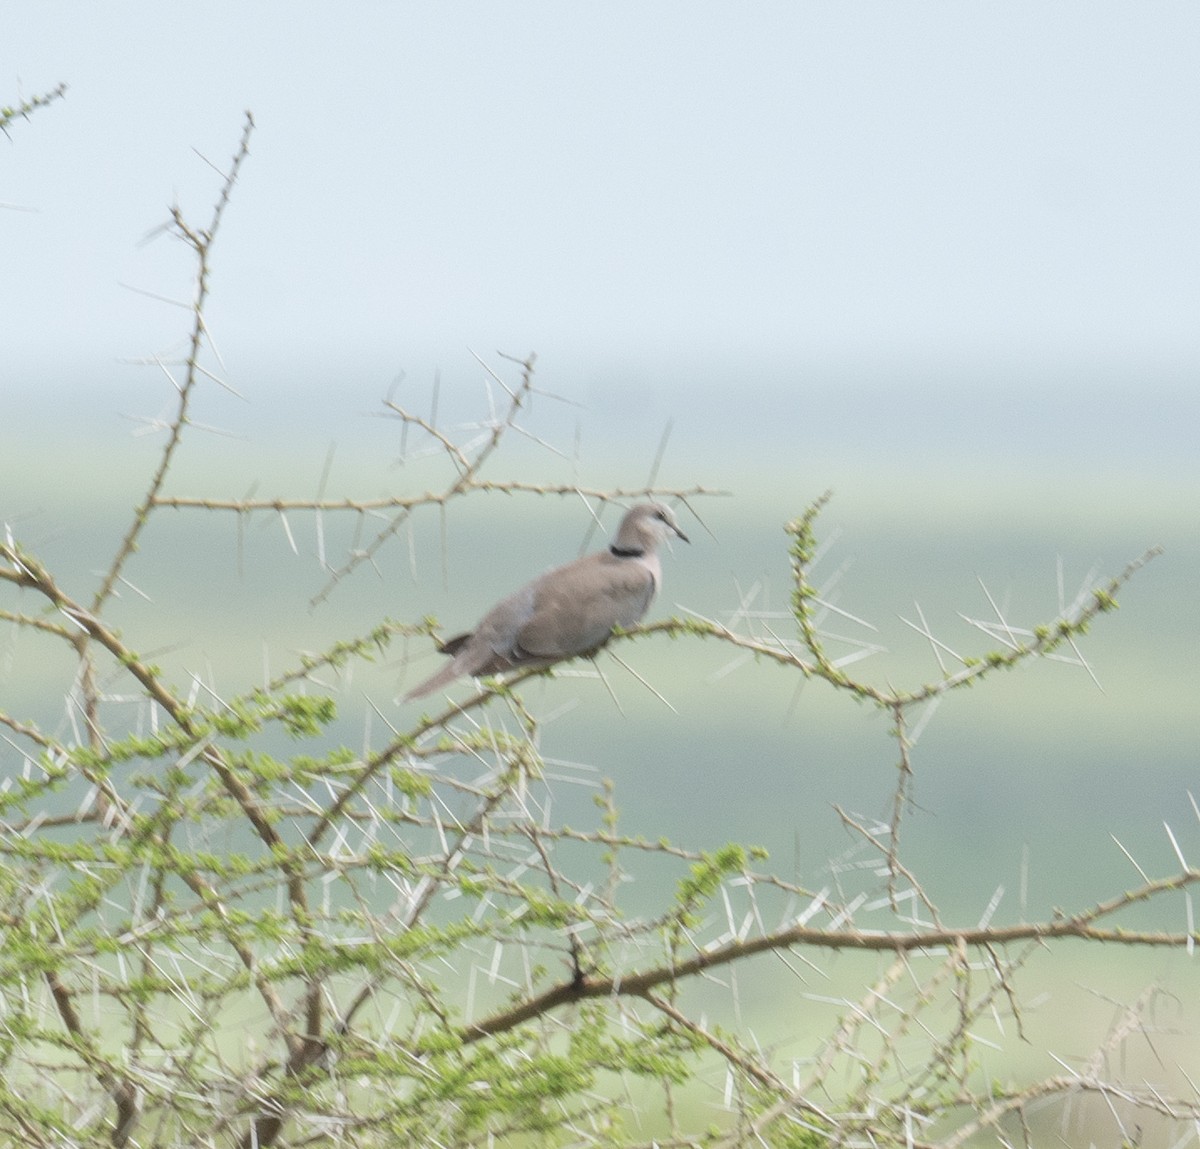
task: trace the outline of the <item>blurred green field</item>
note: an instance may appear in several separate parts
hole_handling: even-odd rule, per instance
[[[831,545],[814,572],[838,608],[875,625],[873,632],[832,614],[827,628],[887,647],[851,669],[873,683],[911,686],[940,674],[928,643],[903,623],[919,604],[936,635],[961,654],[979,654],[993,646],[959,617],[994,618],[983,584],[1013,624],[1031,627],[1057,614],[1059,568],[1068,602],[1086,579],[1111,576],[1153,544],[1167,548],[1121,594],[1121,610],[1100,619],[1081,647],[1103,689],[1082,668],[1042,661],[949,698],[931,718],[915,749],[914,803],[905,820],[902,857],[952,924],[1020,920],[1081,908],[1137,884],[1139,875],[1114,838],[1154,877],[1179,867],[1164,822],[1192,864],[1200,854],[1198,778],[1200,629],[1193,604],[1200,568],[1194,476],[1166,463],[1086,477],[1019,458],[840,453],[825,442],[788,469],[744,444],[680,438],[660,481],[727,489],[730,495],[694,501],[704,523],[686,523],[694,544],[664,557],[666,588],[651,617],[689,610],[725,622],[748,598],[785,632],[790,581],[783,524],[829,485],[837,491],[817,530]],[[564,822],[592,826],[598,780],[613,779],[624,832],[708,850],[731,840],[766,847],[774,870],[814,890],[836,885],[868,863],[832,810],[835,803],[866,822],[888,815],[897,769],[885,715],[713,643],[683,639],[630,643],[617,652],[669,699],[671,710],[611,659],[600,660],[621,709],[586,665],[529,685],[525,698],[543,721],[540,750],[557,776],[555,811]],[[193,675],[228,697],[336,640],[368,631],[384,617],[415,621],[431,613],[452,633],[525,578],[574,554],[586,537],[587,513],[576,500],[478,495],[451,508],[444,525],[430,509],[314,609],[309,602],[324,583],[317,547],[334,563],[384,521],[310,512],[288,515],[297,556],[277,515],[160,509],[145,534],[114,615],[128,643],[163,667],[186,694]],[[4,512],[15,535],[85,601],[108,562],[156,458],[157,443],[112,433],[84,435],[62,424],[39,450],[28,430],[4,442]],[[1093,1050],[1122,1001],[1159,982],[1175,1036],[1157,1039],[1165,1051],[1197,1031],[1195,966],[1186,954],[1061,947],[1034,960],[1027,987],[1042,998],[1027,1020],[1044,1038],[1029,1045],[997,1032],[996,1075],[1055,1072],[1045,1050],[1070,1060]],[[327,446],[312,433],[279,442],[192,437],[168,491],[225,498],[317,494]],[[737,974],[739,1009],[761,1040],[803,1056],[807,1041],[829,1028],[833,999],[861,988],[877,961],[834,956],[800,978],[761,958]],[[438,657],[422,641],[330,683],[341,712],[333,737],[359,746],[387,735],[372,706],[398,726],[420,711],[396,700]],[[4,627],[0,692],[7,712],[61,731],[74,666],[41,637]],[[395,428],[357,422],[344,432],[324,491],[330,496],[436,489],[446,476],[437,460],[395,468]],[[494,473],[568,482],[572,465],[521,446]],[[602,444],[590,483],[643,481],[647,463]],[[631,912],[650,912],[667,895],[649,864],[624,891]],[[1180,894],[1124,921],[1181,931],[1189,908]]]
[[[853,667],[870,682],[913,685],[939,676],[929,644],[898,618],[916,619],[916,601],[937,636],[961,654],[980,654],[990,645],[958,616],[994,617],[981,583],[1017,626],[1047,622],[1058,612],[1058,563],[1068,601],[1089,574],[1107,578],[1152,544],[1167,548],[1124,589],[1121,611],[1100,619],[1082,649],[1103,689],[1081,668],[1046,662],[1024,668],[946,701],[927,725],[915,753],[917,802],[905,845],[936,887],[946,850],[956,859],[940,899],[962,913],[986,904],[997,881],[1014,891],[1017,871],[1026,858],[1029,911],[1094,897],[1136,875],[1109,837],[1115,833],[1149,870],[1172,862],[1162,823],[1198,835],[1187,792],[1195,789],[1200,720],[1192,698],[1200,662],[1200,629],[1189,603],[1200,567],[1194,504],[1170,477],[1120,475],[1081,487],[1003,471],[974,487],[885,466],[805,463],[794,483],[724,455],[673,468],[732,495],[695,501],[705,525],[689,526],[694,544],[665,557],[665,589],[653,616],[688,610],[725,621],[752,592],[754,609],[785,613],[790,583],[783,524],[831,481],[837,490],[817,529],[831,545],[815,571],[838,607],[878,627],[874,632],[831,614],[828,629],[888,648]],[[604,667],[625,713],[618,712],[603,684],[576,669],[530,688],[530,698],[547,714],[573,706],[545,729],[545,754],[588,764],[616,781],[630,830],[711,845],[729,839],[759,842],[807,872],[845,845],[831,802],[873,817],[885,812],[895,773],[884,717],[771,666],[757,665],[712,642],[640,642],[620,652],[670,699],[676,716],[610,659]],[[296,555],[276,515],[158,510],[128,571],[117,615],[127,641],[184,680],[194,672],[227,694],[242,690],[337,638],[367,631],[385,616],[411,621],[433,613],[451,633],[470,624],[491,601],[535,572],[573,555],[584,540],[588,515],[575,500],[480,495],[450,508],[444,530],[434,509],[419,512],[412,525],[314,610],[309,601],[323,585],[314,515],[289,514]],[[125,528],[157,445],[115,438],[78,441],[47,456],[10,448],[7,515],[15,533],[85,600]],[[315,439],[287,453],[195,435],[169,491],[237,498],[260,476],[259,495],[314,495],[325,455]],[[73,669],[49,644],[9,629],[0,685],[9,708],[52,722]],[[400,721],[408,710],[392,701],[438,657],[418,643],[378,669],[362,669],[341,705],[347,738],[361,739],[363,693]],[[327,492],[361,497],[437,486],[436,463],[416,471],[390,468],[387,449],[358,454],[342,445]],[[331,563],[378,521],[325,513],[321,533]],[[510,474],[534,469],[528,452],[516,453]],[[640,473],[641,460],[611,470]]]

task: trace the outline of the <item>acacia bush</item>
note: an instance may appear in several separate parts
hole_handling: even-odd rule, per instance
[[[63,729],[53,733],[4,705],[0,801],[0,1126],[7,1144],[49,1146],[487,1145],[936,1146],[1034,1144],[1038,1110],[1095,1099],[1112,1144],[1137,1142],[1146,1129],[1179,1146],[1200,1121],[1200,1098],[1121,1078],[1122,1053],[1145,1032],[1154,994],[1132,1002],[1090,1063],[1032,1080],[995,1081],[980,1068],[980,1043],[1022,1039],[1025,963],[1059,938],[1094,947],[1193,947],[1197,932],[1136,929],[1128,913],[1200,880],[1179,851],[1180,869],[1089,906],[1018,924],[947,922],[903,857],[900,832],[910,804],[915,718],[929,705],[1030,660],[1068,654],[1151,552],[1033,628],[1021,629],[998,613],[981,654],[959,658],[929,633],[941,670],[931,682],[884,691],[851,673],[862,649],[839,650],[814,573],[822,495],[787,525],[792,576],[789,625],[770,628],[694,616],[650,623],[613,638],[610,653],[635,640],[723,644],[887,713],[896,774],[890,820],[870,824],[838,810],[866,857],[833,888],[786,879],[760,850],[736,843],[653,840],[623,833],[613,786],[600,786],[591,825],[566,825],[556,811],[561,781],[545,763],[539,717],[521,691],[536,671],[457,688],[461,697],[415,719],[379,711],[387,733],[356,750],[334,731],[339,676],[438,630],[433,619],[375,619],[356,635],[338,634],[261,683],[224,693],[197,677],[180,685],[111,620],[149,522],[165,512],[275,518],[290,541],[289,515],[349,515],[365,526],[339,560],[325,554],[322,598],[361,573],[417,516],[498,490],[526,498],[582,497],[593,510],[647,494],[690,508],[711,493],[703,487],[621,490],[493,478],[536,390],[533,357],[486,368],[505,401],[467,432],[452,431],[388,399],[387,412],[448,462],[445,487],[379,498],[239,499],[171,492],[172,467],[189,436],[191,400],[220,376],[206,321],[211,254],[246,157],[253,124],[249,119],[206,222],[197,226],[174,209],[170,227],[196,261],[189,338],[177,372],[178,398],[155,469],[94,586],[70,585],[9,530],[0,549],[1,619],[25,637],[20,657],[39,661],[51,647],[70,652]],[[772,954],[780,976],[844,950],[872,957],[871,973],[810,1048],[765,1049],[740,1017],[724,976]],[[629,910],[626,880],[650,869],[673,884],[652,913]]]

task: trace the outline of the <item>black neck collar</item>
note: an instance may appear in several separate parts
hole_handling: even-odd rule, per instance
[[[645,552],[640,548],[624,548],[613,545],[609,549],[611,554],[617,557],[624,558],[643,557]]]

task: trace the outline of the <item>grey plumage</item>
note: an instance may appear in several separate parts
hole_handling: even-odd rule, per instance
[[[616,627],[628,628],[642,619],[661,583],[661,567],[656,548],[671,534],[688,541],[669,508],[655,502],[635,505],[625,515],[608,550],[589,555],[541,575],[492,608],[472,632],[449,639],[440,649],[452,658],[451,663],[407,693],[406,700],[424,696],[465,675],[480,677],[515,668],[543,667],[599,648]]]

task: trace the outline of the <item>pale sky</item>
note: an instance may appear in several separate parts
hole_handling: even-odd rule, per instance
[[[1184,376],[1200,365],[1200,8],[1192,3],[605,3],[424,4],[203,3],[21,4],[8,15],[0,47],[0,102],[69,83],[68,96],[0,139],[0,297],[5,387],[58,363],[109,363],[168,347],[181,331],[179,314],[120,285],[186,298],[188,267],[182,248],[162,238],[140,246],[176,197],[195,221],[205,219],[218,179],[193,150],[222,166],[235,147],[247,107],[259,124],[215,260],[211,320],[227,357],[257,370],[265,363],[347,365],[358,379],[460,358],[464,346],[538,351],[544,362],[748,366],[801,373],[815,361],[893,363],[901,380],[932,361],[1092,364],[1130,361]]]

